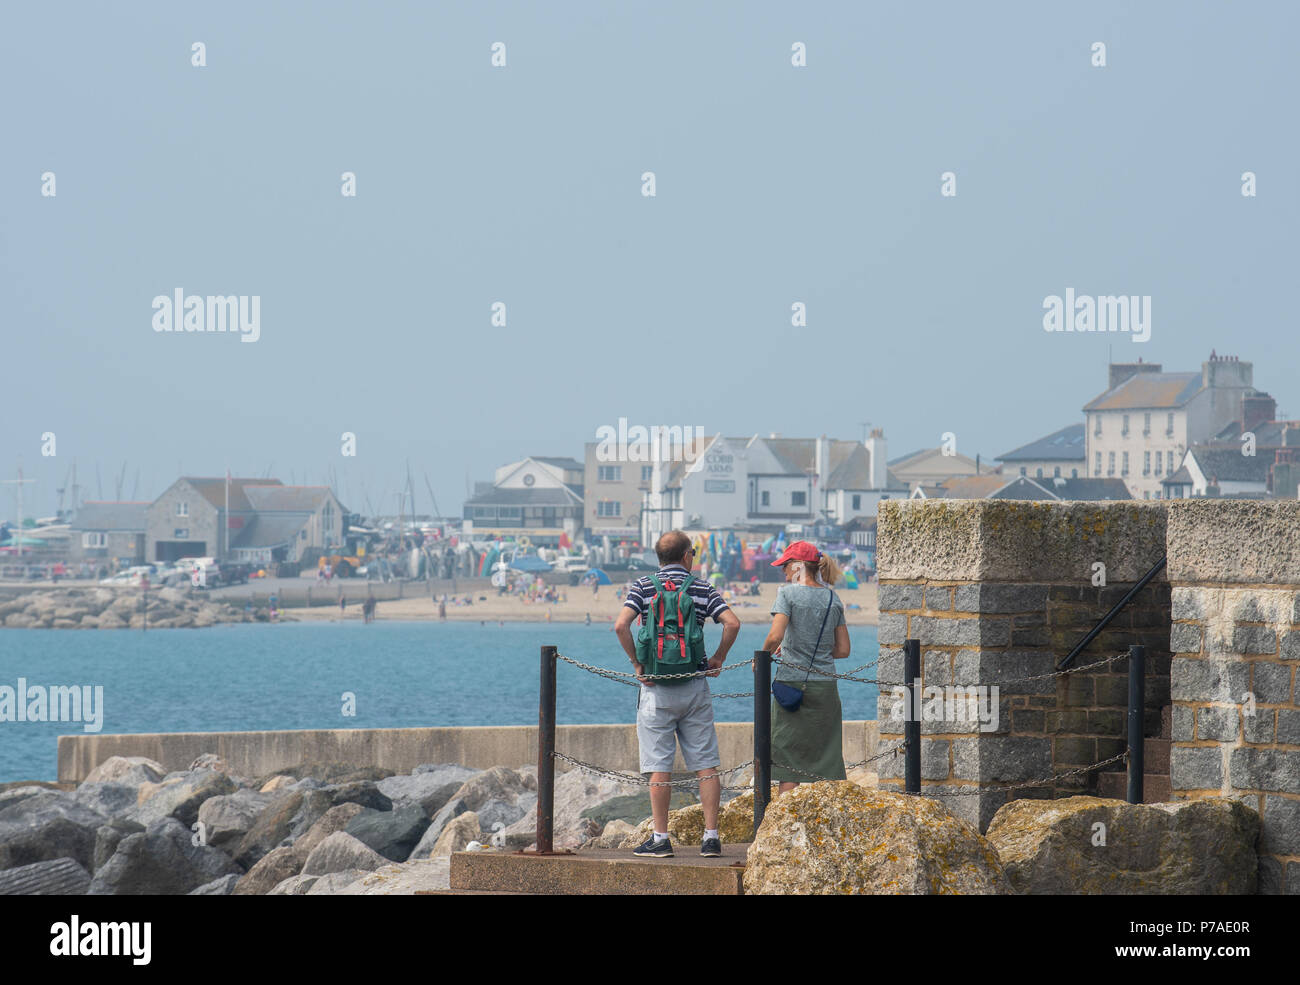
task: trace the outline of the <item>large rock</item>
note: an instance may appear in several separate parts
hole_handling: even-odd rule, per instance
[[[638,786],[588,774],[581,770],[573,769],[557,776],[554,790],[553,837],[555,850],[575,849],[602,832],[604,823],[587,815],[590,810],[611,799],[629,797],[637,790]],[[500,847],[516,849],[526,848],[535,842],[537,812],[535,795],[531,795],[530,809],[504,827]],[[480,826],[484,832],[493,832],[496,817],[480,807],[477,811]]]
[[[273,849],[262,856],[239,880],[233,892],[234,895],[265,895],[282,882],[300,873],[303,859],[292,845],[284,845]]]
[[[197,819],[206,842],[213,847],[224,848],[240,841],[253,826],[261,812],[273,797],[247,789],[240,789],[231,794],[215,796],[205,801],[199,808]]]
[[[297,839],[305,833],[333,807],[350,803],[375,811],[391,811],[392,801],[380,792],[375,782],[368,780],[357,780],[309,788],[301,784],[318,782],[312,779],[302,781],[299,787],[303,792],[302,806],[294,817],[289,832],[289,837]]]
[[[1007,880],[996,852],[976,829],[933,799],[866,789],[846,780],[804,784],[772,801],[748,853],[744,877],[744,893],[753,895],[854,894],[1000,894],[1008,891]]]
[[[176,819],[187,828],[191,828],[197,820],[200,807],[209,798],[233,793],[238,788],[227,774],[209,770],[200,770],[177,775],[166,780],[126,816],[147,826],[156,821],[169,817]],[[145,795],[147,791],[142,786],[140,794]]]
[[[372,870],[358,869],[349,869],[328,873],[319,877],[307,891],[305,895],[330,895],[341,894],[350,886],[365,878]]]
[[[143,833],[133,834],[122,840],[112,858],[96,873],[89,889],[89,895],[183,895],[198,887],[229,874],[240,875],[243,871],[225,853],[210,847],[193,845],[191,831],[175,818],[167,817],[151,823]]]
[[[137,787],[131,784],[114,782],[82,783],[73,794],[74,799],[83,806],[109,817],[124,815],[137,805]]]
[[[304,794],[297,790],[288,789],[276,793],[241,840],[234,854],[236,861],[250,869],[266,854],[283,843],[288,837],[294,819],[303,804]]]
[[[322,785],[339,784],[356,781],[379,781],[394,775],[394,771],[385,768],[370,766],[359,767],[353,763],[329,762],[317,762],[302,764],[278,770],[274,773],[258,778],[253,785],[260,787],[267,781],[278,775],[286,775],[298,780],[310,778],[319,781]]]
[[[146,782],[160,782],[166,774],[166,770],[157,762],[146,757],[136,756],[127,757],[119,756],[112,756],[91,770],[81,783],[88,784],[110,782],[137,786]]]
[[[750,789],[720,806],[718,832],[723,844],[745,843],[753,840],[753,793]],[[668,832],[674,843],[685,845],[700,845],[703,839],[704,825],[703,807],[698,801],[669,811]],[[653,831],[653,818],[649,817],[626,835],[618,847],[625,849],[633,849],[649,839]],[[775,798],[779,787],[772,785],[770,797]]]
[[[204,884],[190,891],[187,895],[232,895],[240,877],[236,874],[228,874]]]
[[[453,764],[426,765],[418,767],[411,775],[397,775],[378,781],[377,786],[382,793],[389,797],[395,810],[417,803],[429,817],[434,816],[468,780],[472,779],[479,771]]]
[[[75,859],[61,858],[0,871],[0,896],[7,895],[84,895],[91,881],[90,874]]]
[[[483,833],[480,828],[477,814],[471,811],[459,815],[447,825],[431,850],[431,857],[450,856],[453,852],[462,851],[472,841],[477,841],[483,839]]]
[[[476,775],[462,785],[456,793],[436,814],[408,860],[429,858],[444,830],[454,819],[467,812],[475,812],[486,807],[494,822],[500,821],[505,826],[504,818],[513,810],[517,811],[511,819],[512,823],[525,816],[529,806],[535,806],[536,786],[535,771],[513,770],[503,767],[494,767]],[[520,806],[521,797],[525,803]]]
[[[584,847],[600,849],[617,849],[638,829],[634,826],[621,818],[615,818],[606,823],[600,835],[596,837]]]
[[[44,791],[22,799],[0,810],[0,870],[33,863],[67,857],[89,870],[93,864],[96,831],[108,819],[103,815],[77,802],[72,794],[51,790]]]
[[[1260,815],[1249,806],[1227,797],[1144,805],[1086,796],[1053,800],[1014,800],[996,811],[986,834],[1000,856],[1011,884],[1018,892],[1032,894],[1146,894],[1194,896],[1255,894],[1257,874],[1256,840],[1260,830]]]
[[[145,826],[124,817],[117,817],[110,820],[96,830],[93,859],[92,874],[100,869],[115,853],[120,842],[129,835],[145,831]]]
[[[350,821],[345,829],[350,834],[384,857],[394,861],[405,861],[417,844],[431,821],[418,802],[392,811],[379,812],[366,810],[361,812]]]
[[[449,886],[449,856],[432,859],[383,866],[346,884],[335,894],[348,895],[413,895],[420,892],[447,890]]]
[[[299,874],[288,878],[279,883],[266,894],[271,896],[284,895],[306,895],[311,888],[321,877],[313,875],[303,875]]]
[[[388,860],[346,832],[340,831],[332,834],[313,849],[302,868],[302,875],[321,875],[353,869],[360,869],[368,872],[387,864]]]

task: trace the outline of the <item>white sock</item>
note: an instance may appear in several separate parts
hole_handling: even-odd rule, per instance
[[[667,832],[662,833],[655,831],[654,836],[655,841],[664,841],[668,840],[669,836]]]
[[[703,836],[707,839],[720,839],[719,833],[717,829],[706,829]]]

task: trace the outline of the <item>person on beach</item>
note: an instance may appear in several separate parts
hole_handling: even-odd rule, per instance
[[[842,712],[836,679],[823,675],[835,673],[834,661],[849,657],[850,643],[842,603],[832,588],[841,575],[837,562],[806,541],[795,541],[772,564],[784,569],[786,583],[779,588],[771,612],[774,621],[761,649],[779,655],[780,662],[774,675],[771,727],[771,777],[782,794],[816,777],[846,779],[842,751]],[[787,707],[793,692],[802,692],[794,711]]]
[[[665,858],[674,856],[667,829],[671,789],[669,784],[678,742],[686,768],[697,774],[705,827],[700,852],[703,857],[721,856],[721,840],[717,829],[721,789],[720,757],[708,677],[716,677],[739,631],[740,622],[713,586],[691,575],[695,555],[689,539],[682,531],[671,531],[661,536],[655,547],[660,566],[655,575],[643,577],[632,584],[614,625],[615,632],[639,679],[637,731],[641,772],[649,776],[654,833],[633,853],[640,857]],[[649,658],[678,650],[688,660],[704,656],[703,625],[707,616],[723,626],[721,640],[712,657],[697,663],[683,663],[692,671],[705,671],[704,676],[651,680],[646,677],[649,672],[638,656],[638,642],[633,638],[632,623],[641,616],[641,653]],[[678,626],[675,613],[681,614],[686,625]]]

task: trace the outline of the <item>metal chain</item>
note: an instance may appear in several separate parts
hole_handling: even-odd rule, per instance
[[[719,693],[710,695],[713,699],[734,698],[750,698],[754,697],[754,692],[732,692],[728,693]]]
[[[922,796],[971,795],[991,791],[1008,791],[1048,785],[1065,778],[1090,772],[1115,762],[1127,759],[1129,754],[1127,750],[1094,764],[1035,780],[1009,784],[978,785],[968,789],[955,789],[943,787],[931,787],[920,792]]]
[[[616,671],[580,662],[556,653],[558,659],[591,673],[614,680],[625,679],[632,681],[641,680],[648,680],[652,681],[716,676],[721,673],[754,664],[752,659],[724,666],[716,670],[697,671],[684,673],[651,675],[645,674],[639,676],[634,673]]]
[[[823,671],[804,666],[798,666],[773,656],[772,663],[777,665],[786,666],[798,672],[810,672],[822,677],[843,680],[848,680],[856,682],[875,685],[877,681],[853,676],[858,671],[873,666],[881,661],[876,660],[857,668],[852,672],[841,674]]]
[[[955,684],[946,686],[967,688],[981,686],[1000,686],[1047,679],[1065,676],[1096,668],[1127,657],[1128,653],[1120,653],[1097,661],[1060,671],[1007,680],[995,681],[980,681],[968,684]],[[887,687],[906,687],[908,682],[871,682]]]
[[[655,787],[659,786],[676,787],[695,786],[704,778],[699,777],[666,781],[652,781],[641,777],[599,767],[570,757],[558,751],[552,753],[554,758],[562,760],[589,774],[606,777],[623,783]],[[739,772],[753,765],[751,760],[737,766],[724,770],[717,770],[716,774],[720,777],[727,774]],[[740,786],[723,784],[721,789],[738,790],[750,790],[750,785]]]

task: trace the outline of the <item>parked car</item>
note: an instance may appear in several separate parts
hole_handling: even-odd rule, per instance
[[[221,580],[224,585],[247,584],[254,570],[252,565],[239,562],[226,562],[221,565]]]

